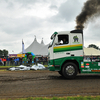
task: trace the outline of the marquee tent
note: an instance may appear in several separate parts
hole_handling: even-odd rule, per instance
[[[36,55],[41,55],[45,56],[48,55],[48,45],[50,44],[45,45],[43,41],[43,38],[41,42],[42,43],[38,43],[36,37],[35,38],[31,45],[28,46],[25,50],[25,52],[32,52]],[[22,53],[22,52],[21,51],[21,53]]]
[[[84,48],[84,55],[87,56],[100,56],[100,50],[98,50],[94,48]]]

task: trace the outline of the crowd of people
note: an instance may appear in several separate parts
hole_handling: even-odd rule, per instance
[[[43,65],[46,65],[48,61],[48,57],[45,57],[41,56],[43,57],[35,57],[34,60],[34,64],[38,65],[36,64],[38,63],[43,63]]]
[[[13,66],[16,65],[14,66],[21,65],[22,65],[23,58],[22,57],[18,58],[20,57],[3,57],[5,58],[0,58],[0,65],[9,66]]]
[[[14,66],[25,65],[29,64],[28,65],[36,64],[37,66],[37,63],[42,63],[43,65],[48,63],[47,62],[48,60],[47,59],[49,58],[45,57],[41,56],[43,57],[35,57],[33,60],[32,57],[27,58],[27,59],[24,57],[25,58],[21,57],[6,57],[0,58],[0,65],[7,66]]]
[[[94,61],[98,61],[96,62],[100,61],[100,56],[84,56],[84,61],[92,61],[90,62]]]

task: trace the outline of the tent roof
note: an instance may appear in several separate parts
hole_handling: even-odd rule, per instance
[[[100,50],[94,49],[96,48],[84,48],[84,55],[91,56],[91,55],[96,56],[100,55]]]
[[[43,37],[41,43],[42,44],[43,44],[44,46]]]
[[[43,41],[43,37],[41,43],[38,43],[36,37],[35,38],[31,45],[28,46],[25,50],[25,52],[32,52],[36,55],[48,55],[48,45],[45,45]]]

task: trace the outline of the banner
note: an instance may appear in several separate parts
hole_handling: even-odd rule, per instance
[[[25,54],[17,54],[17,57],[25,57]]]

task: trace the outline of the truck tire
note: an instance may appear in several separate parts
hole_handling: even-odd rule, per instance
[[[62,73],[64,77],[68,79],[72,79],[76,77],[78,70],[77,66],[75,66],[77,65],[71,62],[68,63],[64,64],[63,68],[62,69]]]

